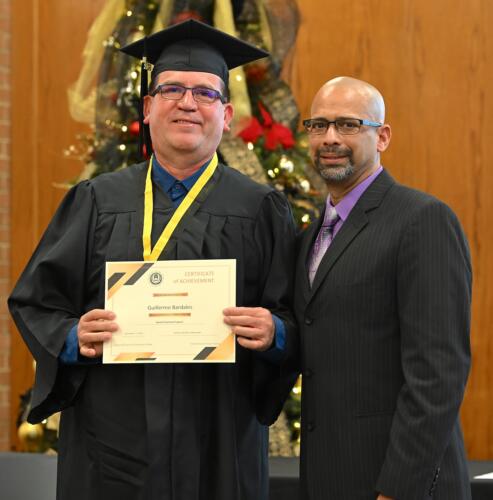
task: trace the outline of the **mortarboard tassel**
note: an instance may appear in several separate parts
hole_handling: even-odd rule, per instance
[[[144,120],[144,98],[148,92],[148,85],[147,78],[148,80],[147,69],[147,61],[145,56],[142,61],[141,68],[140,96],[138,109],[139,115],[139,144],[138,146],[139,152],[142,158],[145,158],[144,149],[144,145],[146,144],[144,127],[145,129]]]
[[[139,104],[139,151],[143,159],[151,156],[152,152],[152,144],[148,125],[144,125],[144,98],[148,93],[148,70],[150,69],[150,65],[147,61],[147,49],[146,45],[147,36],[144,39],[144,56],[142,60],[141,69],[140,99]]]

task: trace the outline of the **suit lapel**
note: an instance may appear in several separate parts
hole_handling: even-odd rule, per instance
[[[308,270],[307,265],[309,253],[312,247],[319,230],[324,217],[324,210],[320,217],[306,229],[302,236],[298,257],[298,264],[297,268],[298,276],[297,282],[303,295],[304,300],[308,301],[311,294],[308,276]]]
[[[327,274],[347,247],[362,229],[367,225],[368,221],[367,214],[356,205],[351,211],[349,216],[335,237],[323,258],[316,273],[311,290],[310,296],[314,295]]]
[[[305,282],[303,282],[303,294],[306,301],[310,300],[315,294],[327,275],[340,257],[356,237],[369,222],[367,212],[371,211],[379,206],[389,188],[396,182],[392,178],[384,169],[370,185],[362,195],[352,210],[324,256],[315,277],[311,290],[308,283],[308,273],[304,265],[304,276],[307,286],[305,291]],[[301,256],[305,258],[305,262],[314,240],[314,235],[310,233],[310,236],[306,235],[303,243]],[[313,224],[314,228],[313,232],[316,236],[321,221],[317,221],[318,223]],[[308,249],[304,248],[308,245]]]

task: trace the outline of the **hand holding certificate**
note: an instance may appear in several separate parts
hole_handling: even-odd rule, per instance
[[[105,308],[115,313],[119,330],[113,333],[111,340],[103,345],[103,363],[180,362],[225,362],[230,363],[235,361],[235,339],[230,329],[223,321],[222,310],[235,305],[236,282],[236,260],[204,260],[140,262],[106,262],[106,295]]]

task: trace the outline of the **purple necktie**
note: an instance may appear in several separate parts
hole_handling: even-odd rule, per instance
[[[325,213],[324,220],[312,249],[311,256],[309,262],[309,270],[308,275],[311,286],[320,263],[324,255],[331,243],[333,238],[333,232],[336,224],[340,218],[335,208],[331,206],[329,206]]]

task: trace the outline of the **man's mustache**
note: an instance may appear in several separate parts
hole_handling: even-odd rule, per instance
[[[321,147],[317,149],[316,154],[317,158],[320,158],[320,155],[325,153],[327,154],[331,154],[337,156],[351,156],[352,152],[351,148],[336,146],[329,146],[327,147]]]

